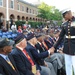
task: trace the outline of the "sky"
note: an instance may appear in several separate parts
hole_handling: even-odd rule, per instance
[[[60,10],[60,11],[65,9],[70,8],[74,13],[75,11],[75,0],[40,0],[42,3],[42,1],[49,5],[54,6]],[[38,2],[37,1],[39,0],[23,0],[30,3]]]

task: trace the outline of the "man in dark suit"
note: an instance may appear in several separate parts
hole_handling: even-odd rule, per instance
[[[16,65],[20,73],[20,75],[34,75],[34,72],[32,70],[33,69],[32,66],[36,65],[35,62],[30,54],[26,52],[25,47],[27,46],[25,36],[22,34],[20,34],[20,36],[19,34],[15,40],[16,46],[14,50],[11,52],[13,53],[11,53],[16,63]],[[34,69],[34,71],[36,70],[36,66]],[[41,74],[37,74],[35,73],[36,75],[40,75]],[[25,53],[24,51],[25,49]],[[37,69],[38,69],[38,68],[37,67]],[[37,71],[37,73],[38,73],[38,72]]]
[[[45,58],[45,61],[52,63],[54,67],[56,74],[58,69],[59,69],[59,70],[63,68],[63,64],[62,64],[64,60],[64,56],[59,53],[55,53],[51,55],[50,54],[50,58]],[[38,35],[37,37],[38,43],[35,45],[37,49],[39,52],[40,53],[47,51],[43,45],[42,44],[43,41],[45,36],[41,35]],[[49,40],[47,40],[49,38],[45,38],[45,41],[46,39],[50,44]],[[47,46],[48,46],[48,45],[47,44]],[[63,72],[63,71],[62,70],[62,72]]]
[[[12,48],[11,46],[12,44],[9,40],[5,38],[1,38],[0,41],[0,75],[20,75],[17,69],[13,58],[9,53],[11,52]]]
[[[40,54],[42,52],[48,51],[46,49],[46,46],[45,48],[42,42],[44,41],[45,35],[42,35],[40,34],[36,36],[38,42],[37,43],[35,46],[37,49],[38,50],[40,50]]]
[[[46,58],[47,57],[55,51],[51,51],[49,50],[42,53],[38,53],[38,52],[35,46],[37,42],[37,40],[34,34],[33,33],[29,33],[27,36],[28,43],[26,49],[27,51],[31,53],[35,61],[39,64],[40,63],[41,64],[43,62],[44,63],[43,66],[45,66],[50,69],[50,74],[52,75],[56,75],[54,68],[52,64],[47,62],[44,62],[43,58]],[[42,60],[41,62],[39,62],[37,61]],[[44,75],[44,74],[43,73],[43,75]]]

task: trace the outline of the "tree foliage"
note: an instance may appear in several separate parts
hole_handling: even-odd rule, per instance
[[[44,19],[51,20],[62,20],[62,16],[60,11],[53,6],[50,6],[46,4],[43,2],[42,1],[41,5],[38,6],[39,10],[38,12],[40,13],[36,16],[40,17]]]

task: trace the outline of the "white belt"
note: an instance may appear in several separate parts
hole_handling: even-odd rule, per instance
[[[75,38],[75,36],[69,36],[71,37],[67,36],[65,37],[68,38]]]

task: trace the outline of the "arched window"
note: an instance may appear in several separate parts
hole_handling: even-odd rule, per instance
[[[17,19],[18,20],[20,20],[20,16],[18,14]]]

